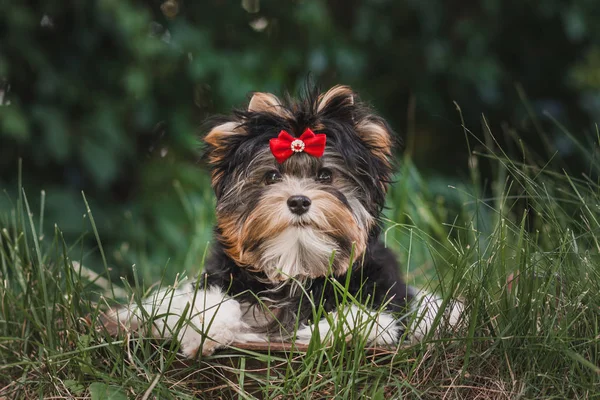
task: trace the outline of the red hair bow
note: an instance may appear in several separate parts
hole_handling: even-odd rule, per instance
[[[295,153],[304,152],[312,156],[319,158],[323,155],[325,149],[326,139],[326,134],[315,134],[310,128],[306,128],[302,135],[298,138],[294,138],[286,130],[281,130],[277,138],[270,139],[270,148],[277,161],[281,164],[282,163]]]

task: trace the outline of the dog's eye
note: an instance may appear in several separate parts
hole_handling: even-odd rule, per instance
[[[317,181],[321,182],[322,183],[330,183],[332,180],[332,171],[326,168],[321,168],[323,169],[320,169],[317,175]]]
[[[273,171],[268,171],[265,175],[265,183],[268,185],[276,183],[281,181],[282,180],[282,176],[280,172],[275,170],[271,170]]]

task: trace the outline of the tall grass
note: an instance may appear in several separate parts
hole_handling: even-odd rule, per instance
[[[105,272],[96,275],[85,268],[85,256],[76,243],[65,243],[59,228],[43,220],[43,198],[35,207],[21,187],[13,209],[1,211],[0,260],[0,398],[96,398],[290,398],[497,398],[596,398],[600,392],[600,203],[599,163],[592,147],[582,145],[579,149],[589,168],[585,174],[567,174],[556,156],[548,163],[525,151],[518,157],[510,157],[500,150],[490,133],[473,154],[470,164],[472,173],[466,184],[447,187],[424,179],[407,159],[388,200],[386,243],[400,254],[409,282],[441,292],[445,299],[461,298],[466,306],[460,331],[429,337],[422,343],[388,350],[366,351],[361,340],[347,342],[341,337],[331,343],[313,343],[304,351],[271,351],[227,350],[192,361],[183,360],[177,353],[178,344],[127,335],[114,338],[98,327],[98,315],[119,297],[138,302],[148,288],[138,279],[133,284],[109,281],[110,258],[105,261]],[[490,162],[497,177],[492,184],[480,190],[477,163]],[[190,220],[197,221],[197,206],[180,193]],[[92,210],[87,206],[87,215],[101,251],[101,239],[95,228]],[[195,239],[190,246],[194,258],[207,247]],[[132,275],[140,277],[139,264]]]

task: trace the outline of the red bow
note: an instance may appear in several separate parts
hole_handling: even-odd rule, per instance
[[[306,128],[302,135],[298,138],[294,138],[285,130],[281,130],[277,138],[270,139],[270,148],[277,161],[281,164],[282,163],[295,153],[304,152],[312,156],[319,158],[323,155],[325,149],[326,139],[326,134],[315,134],[310,128]]]

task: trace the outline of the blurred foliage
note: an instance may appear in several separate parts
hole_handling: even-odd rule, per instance
[[[0,0],[0,186],[10,193],[0,203],[16,195],[17,159],[23,158],[23,182],[32,202],[40,206],[35,194],[45,188],[45,220],[58,223],[69,238],[89,229],[80,192],[85,191],[112,264],[121,272],[137,261],[155,274],[169,259],[192,270],[204,253],[200,250],[210,238],[213,206],[207,176],[198,170],[197,155],[200,126],[206,116],[243,104],[249,91],[295,92],[303,86],[309,74],[325,88],[337,83],[350,84],[379,110],[407,140],[407,149],[419,167],[459,177],[467,170],[467,146],[453,100],[460,104],[468,127],[477,127],[483,111],[501,143],[504,136],[516,135],[551,152],[557,150],[567,159],[576,153],[559,129],[541,115],[545,110],[578,133],[589,131],[600,118],[600,3],[596,1],[438,0],[393,0],[267,1],[263,0],[69,1],[60,0],[20,1]],[[91,234],[83,239],[80,254],[85,257],[95,242]]]

